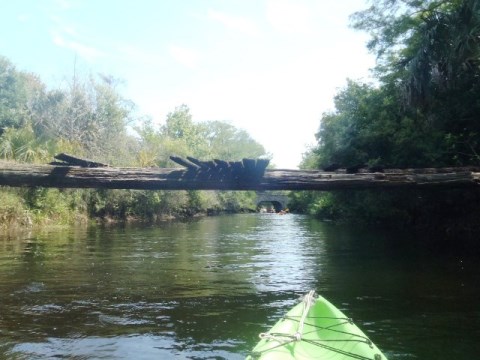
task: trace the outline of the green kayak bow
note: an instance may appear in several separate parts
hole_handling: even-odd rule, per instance
[[[290,311],[267,332],[259,335],[261,339],[246,360],[289,360],[294,359],[299,360],[303,359],[334,360],[350,360],[354,359],[367,360],[387,360],[385,356],[367,336],[348,318],[337,308],[321,296],[316,295],[314,291],[310,291],[299,304],[295,305]]]

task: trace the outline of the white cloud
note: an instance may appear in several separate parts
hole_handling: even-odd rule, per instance
[[[184,47],[174,45],[169,47],[169,53],[177,62],[186,67],[190,69],[194,69],[197,67],[199,60],[199,54],[195,51],[191,49]]]
[[[85,59],[86,61],[91,62],[101,57],[105,56],[105,53],[95,48],[70,39],[65,39],[61,34],[54,33],[52,36],[52,40],[54,44],[60,47],[68,49],[73,51],[79,56]]]
[[[29,14],[21,14],[17,16],[18,21],[22,23],[25,23],[31,20],[32,16]]]
[[[54,3],[59,7],[64,10],[66,10],[74,8],[79,5],[78,4],[77,1],[73,0],[55,0]]]
[[[53,43],[60,47],[74,51],[78,56],[84,59],[88,62],[93,62],[106,55],[106,53],[97,47],[90,45],[93,42],[92,39],[85,36],[77,28],[74,23],[68,23],[63,17],[56,15],[48,15],[51,22],[52,31],[50,31]],[[67,7],[74,6],[73,2],[69,1],[59,1],[58,4],[64,4],[60,6]]]
[[[267,3],[266,15],[269,23],[274,29],[283,33],[302,34],[311,32],[312,28],[312,13],[310,8],[299,0],[269,0]]]
[[[72,35],[72,31],[73,27],[71,24],[67,25],[66,24],[65,20],[60,16],[56,14],[50,14],[48,17],[52,25],[51,26],[55,28],[57,32],[66,32],[71,35]]]
[[[252,36],[257,36],[260,32],[256,24],[252,21],[244,17],[238,16],[233,16],[220,11],[212,10],[208,10],[208,18],[212,20],[217,21],[224,25],[226,27],[233,30],[238,31],[247,35]]]
[[[120,61],[138,64],[153,66],[157,67],[164,63],[164,60],[161,51],[155,48],[151,49],[148,49],[134,45],[124,43],[126,44],[118,44],[115,48],[113,52],[113,56],[117,56]]]

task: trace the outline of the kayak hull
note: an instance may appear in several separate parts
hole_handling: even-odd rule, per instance
[[[382,353],[358,327],[338,309],[324,298],[309,292],[300,303],[296,305],[266,333],[260,335],[261,339],[246,360],[287,360],[294,359],[301,360],[305,359],[334,360],[349,360],[353,359],[386,360],[386,358]]]

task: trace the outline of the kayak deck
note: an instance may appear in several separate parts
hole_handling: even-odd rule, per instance
[[[348,318],[339,310],[325,299],[311,291],[306,295],[302,301],[294,307],[266,333],[260,334],[261,339],[246,360],[263,360],[274,359],[278,360],[291,359],[298,359],[345,360],[349,359],[372,360],[386,360],[386,358],[367,336]]]

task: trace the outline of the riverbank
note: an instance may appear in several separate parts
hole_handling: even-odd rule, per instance
[[[28,228],[39,228],[47,226],[65,226],[94,223],[106,224],[113,223],[150,223],[189,219],[198,217],[228,213],[242,213],[255,211],[255,196],[254,192],[204,191],[153,191],[74,189],[16,188],[0,187],[0,231]]]

